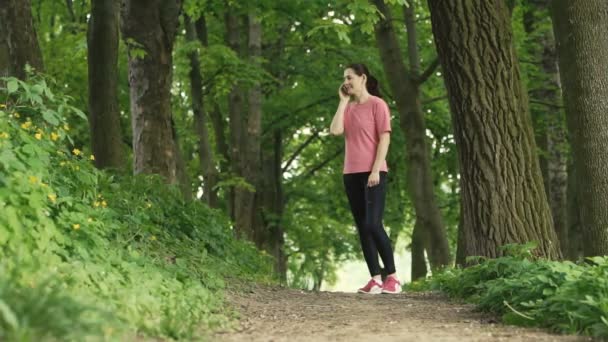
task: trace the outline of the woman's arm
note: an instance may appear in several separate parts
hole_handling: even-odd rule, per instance
[[[376,157],[370,174],[368,178],[368,187],[374,186],[379,184],[380,180],[379,172],[382,165],[387,155],[389,144],[390,146],[390,132],[385,132],[380,135],[379,141],[376,152]]]
[[[344,114],[348,103],[348,99],[341,99],[337,110],[332,120],[330,127],[330,133],[333,135],[339,135],[343,134],[344,130]]]
[[[376,157],[372,168],[372,172],[378,173],[387,155],[389,144],[390,146],[390,132],[385,132],[380,135],[378,146],[377,145]]]
[[[333,135],[340,135],[344,133],[344,115],[345,111],[351,97],[344,91],[344,85],[341,85],[338,91],[340,102],[337,110],[332,120],[330,127],[330,133]]]

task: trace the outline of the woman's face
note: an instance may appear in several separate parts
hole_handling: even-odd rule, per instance
[[[355,95],[360,94],[362,90],[365,86],[365,82],[366,78],[365,75],[360,76],[355,73],[352,69],[349,68],[344,70],[344,85],[349,95]]]

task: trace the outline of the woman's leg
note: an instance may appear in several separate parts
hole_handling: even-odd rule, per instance
[[[369,225],[365,224],[367,214],[366,193],[368,173],[344,174],[344,184],[351,211],[355,221],[359,235],[364,258],[371,276],[376,277],[380,275],[380,268],[378,258],[378,252],[372,232]]]
[[[382,221],[385,204],[387,172],[380,172],[380,183],[372,187],[365,187],[366,207],[366,214],[364,225],[371,234],[375,245],[382,259],[385,270],[390,275],[396,272],[393,252],[390,240],[385,230]]]

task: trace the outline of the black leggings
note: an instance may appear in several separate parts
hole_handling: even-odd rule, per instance
[[[392,247],[389,239],[384,229],[382,222],[385,203],[387,172],[380,172],[380,183],[372,187],[367,186],[368,179],[370,172],[343,174],[344,184],[351,209],[358,231],[365,260],[372,277],[381,274],[378,258],[378,252],[382,259],[385,270],[387,274],[395,273],[395,268]]]

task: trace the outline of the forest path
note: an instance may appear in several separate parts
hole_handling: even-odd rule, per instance
[[[240,313],[240,324],[236,331],[217,333],[214,340],[225,341],[416,341],[592,341],[588,337],[555,335],[543,330],[501,325],[489,315],[475,312],[472,305],[456,303],[437,293],[404,293],[396,295],[367,295],[352,293],[320,292],[311,292],[278,287],[274,288],[253,286],[242,292],[229,293],[228,300],[233,308]]]

